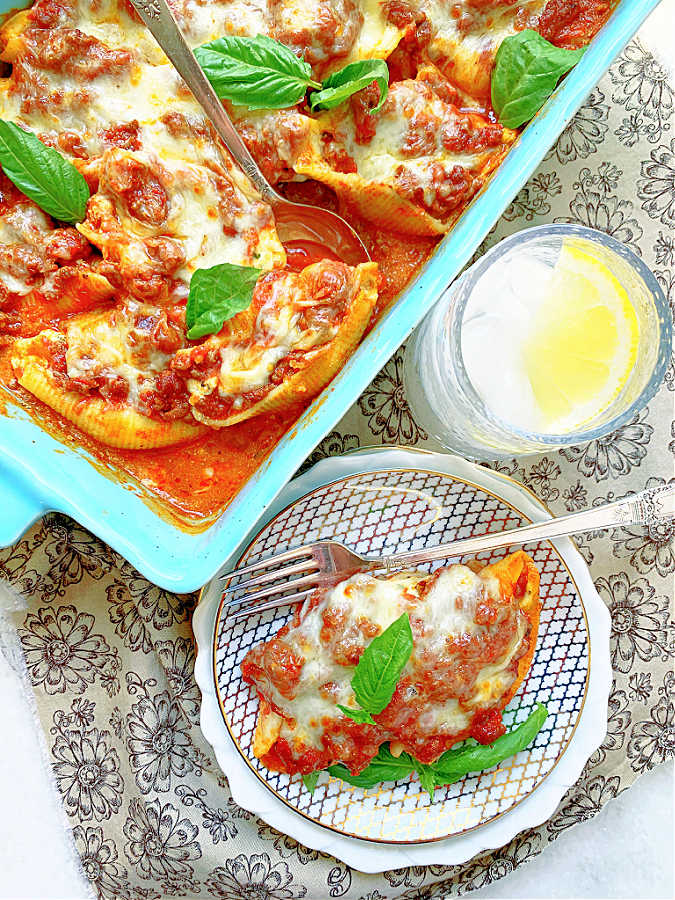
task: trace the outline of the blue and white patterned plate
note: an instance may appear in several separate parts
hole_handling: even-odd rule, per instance
[[[536,652],[530,672],[504,716],[508,725],[524,720],[537,700],[546,703],[550,715],[532,747],[498,766],[436,792],[433,804],[414,778],[365,791],[324,776],[313,796],[304,789],[300,778],[271,773],[254,758],[251,747],[258,700],[240,678],[240,662],[250,647],[274,633],[290,615],[288,610],[271,611],[232,625],[226,622],[216,584],[206,586],[194,621],[199,650],[196,672],[203,694],[202,727],[229,779],[235,801],[310,847],[327,850],[359,869],[373,871],[401,864],[402,857],[416,863],[461,862],[482,849],[501,845],[521,829],[540,823],[548,816],[604,736],[606,706],[611,678],[608,654],[609,616],[593,587],[584,563],[570,541],[527,545],[541,572],[542,614]],[[478,533],[509,528],[548,515],[524,487],[498,474],[451,456],[387,450],[322,461],[286,488],[271,515],[241,558],[251,561],[270,552],[324,537],[336,537],[363,553],[395,552]],[[505,555],[506,550],[480,555],[486,562]]]

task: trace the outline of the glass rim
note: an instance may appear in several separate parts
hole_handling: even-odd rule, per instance
[[[453,292],[464,291],[457,304],[456,311],[460,325],[471,291],[466,289],[471,282],[475,283],[489,268],[515,246],[546,236],[571,234],[604,246],[626,261],[643,281],[653,300],[660,328],[660,338],[657,359],[649,379],[640,393],[627,409],[605,422],[590,428],[560,433],[530,431],[516,427],[496,414],[484,401],[469,378],[462,351],[461,328],[456,329],[454,340],[459,366],[465,381],[464,389],[483,415],[492,420],[515,438],[547,445],[552,448],[586,442],[602,437],[623,426],[654,397],[664,378],[671,358],[673,326],[670,305],[660,284],[645,262],[630,248],[605,232],[585,226],[571,223],[554,223],[528,227],[505,237],[468,268],[448,289]]]

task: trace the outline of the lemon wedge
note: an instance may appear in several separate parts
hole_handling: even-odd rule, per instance
[[[637,315],[625,289],[607,266],[572,239],[564,242],[552,275],[546,297],[536,310],[530,331],[523,347],[523,362],[542,421],[542,430],[551,433],[569,431],[606,409],[626,384],[636,360],[639,332]]]

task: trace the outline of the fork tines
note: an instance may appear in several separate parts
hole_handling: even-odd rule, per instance
[[[230,614],[230,617],[235,618],[283,605],[299,602],[311,594],[319,585],[321,580],[318,563],[314,559],[311,547],[299,547],[263,559],[220,576],[222,580],[230,579],[223,591],[223,596],[235,594],[225,601],[226,607],[244,604],[256,604],[255,611],[247,607]],[[241,578],[248,575],[254,576],[249,578]],[[258,603],[265,600],[270,602]]]

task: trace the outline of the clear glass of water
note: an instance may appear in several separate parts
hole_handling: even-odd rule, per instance
[[[404,363],[404,378],[407,400],[418,423],[448,449],[473,459],[498,459],[579,444],[606,435],[625,423],[654,396],[664,377],[672,351],[672,318],[668,303],[657,280],[640,258],[617,240],[601,232],[581,226],[560,224],[535,227],[511,235],[492,248],[443,293],[439,301],[408,341]],[[472,296],[486,275],[494,291],[485,310],[485,280],[482,284],[483,308],[489,317],[492,306],[503,321],[509,296],[508,271],[514,272],[513,261],[521,262],[522,284],[514,287],[524,293],[534,290],[527,273],[535,276],[546,268],[552,270],[565,242],[571,240],[612,274],[628,297],[637,318],[637,346],[630,371],[617,394],[581,422],[549,431],[530,429],[520,406],[518,383],[509,367],[510,351],[514,336],[510,327],[494,330],[480,348],[462,339],[463,326],[472,314]],[[490,373],[491,389],[486,391],[482,370]]]

